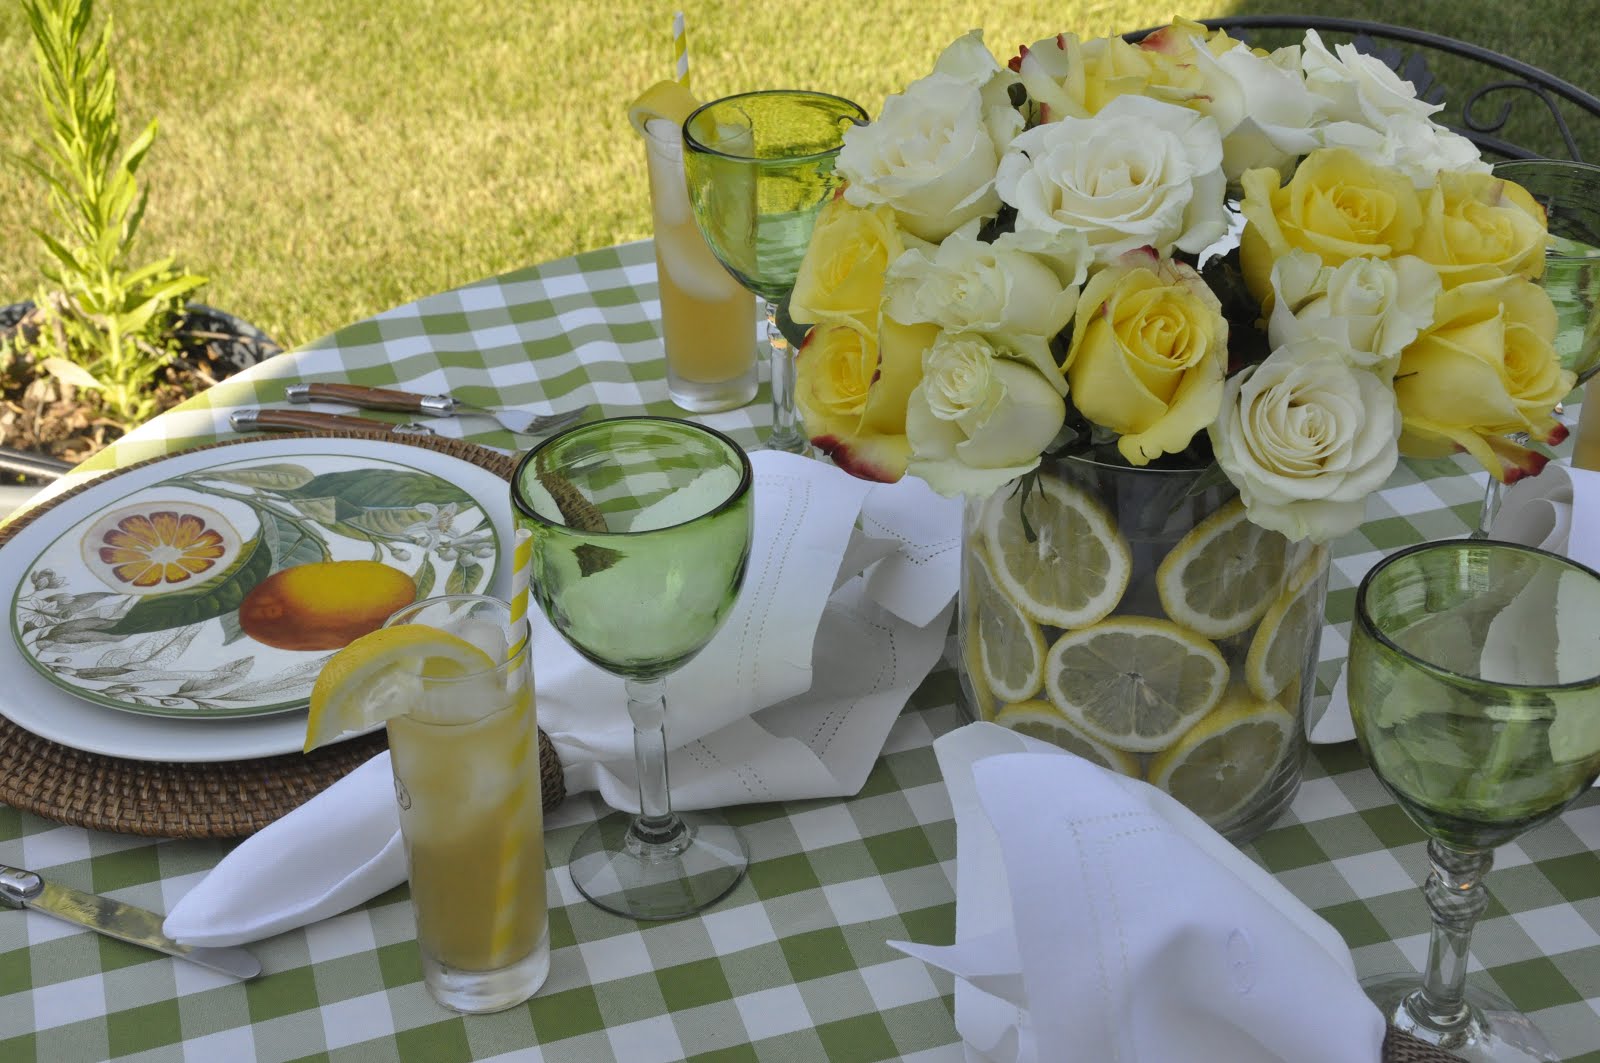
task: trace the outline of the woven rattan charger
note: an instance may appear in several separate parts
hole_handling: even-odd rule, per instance
[[[313,752],[225,762],[191,763],[139,761],[84,752],[38,736],[0,716],[0,802],[62,823],[109,832],[176,838],[231,838],[249,835],[296,808],[387,747],[382,730]],[[509,482],[515,460],[490,449],[456,440],[412,436],[401,438],[388,433],[328,432],[305,434],[319,438],[368,438],[433,450],[472,463]],[[68,498],[107,479],[164,459],[165,455],[105,474],[46,501],[0,530],[0,548],[38,516]],[[547,810],[560,803],[565,793],[561,767],[547,736],[540,730],[540,758],[543,801]],[[213,444],[203,450],[255,441],[256,437]]]

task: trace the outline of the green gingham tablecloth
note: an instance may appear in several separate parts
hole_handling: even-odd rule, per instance
[[[435,1005],[421,984],[411,909],[403,886],[345,915],[253,945],[267,973],[247,985],[26,912],[0,912],[0,1063],[118,1059],[149,1061],[325,1060],[448,1063],[464,1060],[961,1060],[949,978],[887,948],[892,937],[944,944],[953,938],[955,830],[930,741],[961,722],[955,673],[941,667],[917,691],[862,792],[854,798],[732,808],[754,857],[747,882],[705,915],[665,924],[638,924],[599,912],[576,895],[562,865],[576,835],[601,809],[591,794],[571,797],[549,820],[552,970],[547,986],[528,1005],[494,1016],[462,1018]],[[282,404],[285,384],[312,379],[450,392],[465,400],[545,410],[592,402],[600,413],[675,412],[666,396],[651,245],[637,242],[513,273],[393,309],[231,379],[147,425],[89,464],[102,469],[229,436],[226,413],[239,405]],[[1425,843],[1349,744],[1316,748],[1291,813],[1247,850],[1346,937],[1362,973],[1421,966],[1426,954]],[[1557,820],[1500,849],[1487,883],[1493,902],[1474,935],[1470,980],[1496,989],[1533,1014],[1566,1059],[1600,1063],[1600,804],[1593,791]],[[139,839],[66,827],[0,806],[0,862],[32,868],[64,882],[164,912],[227,852],[227,844]],[[1336,545],[1318,688],[1326,695],[1345,650],[1356,581],[1383,552],[1420,540],[1461,535],[1476,514],[1484,482],[1449,462],[1403,468],[1370,507],[1370,521]],[[765,390],[750,407],[702,419],[753,446],[769,424]],[[484,422],[431,421],[443,435],[485,428]],[[467,438],[508,449],[515,440],[496,430]]]

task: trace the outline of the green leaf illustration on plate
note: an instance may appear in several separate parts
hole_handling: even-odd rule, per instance
[[[259,465],[238,469],[208,470],[194,477],[200,480],[234,484],[258,489],[288,492],[304,486],[315,478],[315,474],[304,466],[296,464],[282,463],[281,464]]]

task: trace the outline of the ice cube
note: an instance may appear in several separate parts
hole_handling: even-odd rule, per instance
[[[688,297],[706,302],[716,302],[740,291],[736,283],[704,246],[699,234],[690,234],[698,247],[682,248],[675,239],[658,237],[657,250],[665,277]]]
[[[496,663],[504,662],[507,658],[509,645],[503,626],[495,622],[468,618],[454,622],[451,633],[476,647]]]

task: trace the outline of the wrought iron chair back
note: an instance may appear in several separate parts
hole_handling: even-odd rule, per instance
[[[1484,154],[1501,158],[1558,157],[1558,147],[1570,158],[1583,161],[1585,148],[1600,159],[1600,97],[1534,66],[1474,44],[1415,29],[1338,17],[1283,15],[1245,15],[1200,20],[1206,25],[1252,43],[1262,32],[1316,30],[1331,42],[1350,41],[1360,51],[1376,56],[1417,88],[1419,98],[1448,105],[1439,117],[1448,127],[1472,140]],[[1123,35],[1134,43],[1155,31],[1153,27]],[[1442,76],[1472,80],[1472,85],[1446,84]],[[1532,101],[1537,106],[1520,110],[1517,104]]]

